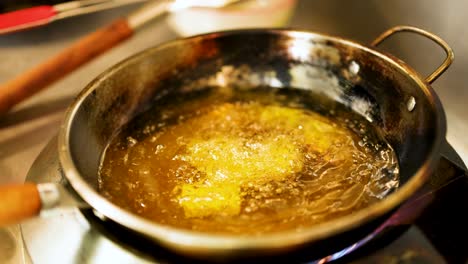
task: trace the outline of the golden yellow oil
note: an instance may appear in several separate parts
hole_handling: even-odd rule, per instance
[[[99,174],[99,191],[114,203],[134,213],[161,224],[204,232],[240,234],[260,234],[288,230],[296,230],[352,213],[381,199],[398,186],[398,165],[396,156],[377,128],[360,116],[338,104],[289,89],[275,89],[261,88],[245,91],[222,88],[214,88],[203,91],[160,100],[154,107],[138,117],[124,128],[109,145],[103,158]]]

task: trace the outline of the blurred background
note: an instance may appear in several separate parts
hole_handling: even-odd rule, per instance
[[[99,74],[117,62],[141,50],[183,36],[226,28],[249,27],[279,27],[283,26],[341,36],[363,43],[369,43],[382,32],[395,25],[406,24],[423,28],[443,38],[455,50],[455,63],[433,85],[444,106],[448,121],[448,140],[463,159],[468,163],[468,137],[464,135],[468,129],[468,111],[465,105],[468,100],[468,44],[466,40],[468,33],[466,11],[468,7],[468,1],[456,0],[437,1],[433,0],[396,0],[390,1],[368,0],[359,1],[321,0],[255,0],[235,8],[218,11],[188,10],[156,21],[146,26],[129,40],[67,76],[47,89],[14,108],[10,113],[0,119],[0,184],[23,181],[30,166],[43,147],[57,132],[65,109],[81,89]],[[140,5],[132,4],[110,10],[56,21],[47,25],[29,30],[0,36],[0,83],[12,78],[55,54],[78,39],[117,18],[125,15]],[[424,76],[432,72],[444,60],[444,51],[429,40],[410,34],[398,34],[380,47],[404,60]],[[14,242],[20,237],[15,226],[8,230],[0,230],[0,259],[8,259],[13,263],[20,263],[20,244]],[[22,1],[4,0],[0,4],[0,13],[35,4],[53,4],[61,1]]]

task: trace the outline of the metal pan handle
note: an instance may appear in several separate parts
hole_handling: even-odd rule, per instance
[[[443,48],[447,56],[441,65],[431,74],[424,80],[430,84],[434,82],[439,76],[445,72],[452,63],[454,59],[454,53],[451,47],[442,39],[436,35],[422,29],[410,26],[396,26],[389,29],[384,32],[371,42],[371,45],[375,47],[377,46],[390,36],[400,32],[408,32],[415,33],[419,35],[423,36],[432,40],[436,43]]]

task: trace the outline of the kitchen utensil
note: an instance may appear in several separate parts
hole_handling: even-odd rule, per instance
[[[79,40],[70,47],[26,72],[7,82],[0,85],[0,114],[3,114],[10,110],[13,106],[43,89],[89,61],[132,36],[137,30],[150,21],[168,12],[176,12],[183,9],[195,7],[216,8],[220,8],[239,1],[240,0],[208,0],[204,1],[198,0],[155,0],[148,3],[141,8],[124,18],[117,19],[109,25],[94,32],[86,36]]]
[[[54,21],[75,16],[91,13],[120,6],[146,1],[144,0],[82,0],[80,1],[71,1],[53,5],[42,5],[23,9],[6,13],[0,14],[0,35],[44,25]]]

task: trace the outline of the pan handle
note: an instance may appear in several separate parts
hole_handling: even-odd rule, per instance
[[[59,202],[59,193],[55,184],[44,184],[24,183],[26,184],[0,186],[0,227],[18,222],[37,215],[43,210],[49,208],[53,207]]]
[[[90,206],[74,195],[61,184],[55,183],[41,183],[37,184],[28,182],[23,184],[17,184],[0,186],[0,227],[20,222],[22,221],[39,215],[46,214],[53,209],[58,209],[79,207],[82,208]]]
[[[432,40],[436,43],[443,48],[447,56],[442,64],[431,74],[424,80],[430,84],[434,82],[441,74],[445,72],[452,63],[454,59],[454,53],[451,47],[442,39],[436,35],[422,29],[410,26],[396,26],[389,29],[384,32],[371,42],[371,45],[375,47],[377,46],[390,36],[400,32],[408,32],[415,33],[419,35],[423,36]]]

